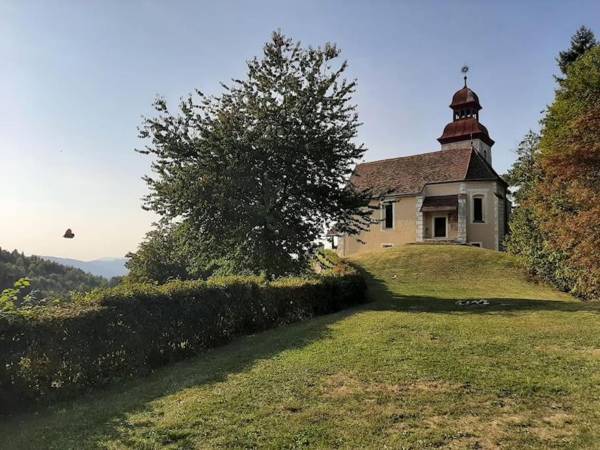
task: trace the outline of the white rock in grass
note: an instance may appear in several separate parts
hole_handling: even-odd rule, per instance
[[[462,306],[471,306],[488,305],[490,304],[488,300],[483,299],[479,299],[481,300],[467,300],[457,301],[456,304]]]

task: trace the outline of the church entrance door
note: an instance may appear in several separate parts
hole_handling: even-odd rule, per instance
[[[447,217],[443,216],[437,216],[439,217],[434,217],[434,237],[437,238],[443,238],[447,237]]]

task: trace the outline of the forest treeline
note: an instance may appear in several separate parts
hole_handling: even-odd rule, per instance
[[[560,53],[557,60],[562,76],[556,77],[557,85],[554,101],[548,106],[542,119],[540,133],[530,132],[522,141],[517,151],[518,158],[507,177],[513,189],[516,207],[512,216],[507,247],[509,251],[521,257],[533,274],[552,283],[559,288],[586,299],[600,299],[600,46],[591,30],[582,26],[572,38],[570,48]]]
[[[29,293],[38,298],[57,297],[62,297],[74,291],[78,292],[87,291],[96,288],[108,286],[109,282],[107,279],[87,273],[79,269],[69,267],[34,256],[26,256],[17,250],[9,251],[0,248],[0,291],[7,288],[11,288],[17,280],[24,278],[29,279]]]

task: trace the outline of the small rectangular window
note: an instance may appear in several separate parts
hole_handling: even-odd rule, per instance
[[[473,221],[476,222],[483,222],[483,198],[481,197],[474,197],[473,200]]]
[[[385,203],[384,206],[384,227],[385,229],[389,229],[393,228],[393,204],[391,203]]]

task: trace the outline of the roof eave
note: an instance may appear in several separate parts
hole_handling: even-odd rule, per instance
[[[474,139],[479,139],[488,145],[493,147],[495,141],[483,132],[473,133],[474,134],[444,137],[444,134],[437,139],[440,144],[445,144],[464,141],[468,141]]]

